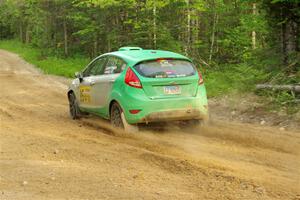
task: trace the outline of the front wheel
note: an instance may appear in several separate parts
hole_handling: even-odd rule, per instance
[[[111,108],[110,114],[110,118],[112,126],[117,127],[115,128],[120,128],[125,130],[125,132],[138,132],[138,126],[134,125],[128,123],[122,110],[118,103],[114,103]]]
[[[69,96],[69,109],[70,115],[73,120],[81,118],[80,117],[80,110],[78,105],[77,100],[74,94],[75,93],[71,93]]]

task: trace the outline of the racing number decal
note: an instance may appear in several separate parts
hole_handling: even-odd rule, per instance
[[[91,87],[89,86],[81,86],[79,87],[80,93],[80,102],[86,103],[90,103],[91,102],[91,98],[90,93]]]

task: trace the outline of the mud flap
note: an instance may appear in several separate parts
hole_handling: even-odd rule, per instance
[[[140,132],[139,131],[139,129],[137,125],[132,125],[128,123],[123,112],[122,111],[121,116],[124,127],[125,132],[132,133]]]

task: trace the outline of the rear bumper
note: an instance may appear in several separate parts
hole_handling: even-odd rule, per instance
[[[203,113],[198,109],[183,109],[181,110],[173,110],[167,111],[153,112],[147,115],[138,122],[143,123],[154,122],[169,121],[183,120],[196,119],[201,119],[205,120],[209,117]]]
[[[208,110],[206,92],[204,85],[198,87],[197,95],[193,97],[170,98],[164,99],[150,99],[142,92],[144,90],[132,88],[140,92],[140,95],[137,95],[137,91],[133,92],[129,91],[125,93],[126,95],[126,101],[121,102],[121,106],[123,109],[127,122],[131,124],[166,121],[184,120],[195,119],[208,119]],[[128,110],[137,110],[135,109],[142,110],[136,114],[131,114]]]

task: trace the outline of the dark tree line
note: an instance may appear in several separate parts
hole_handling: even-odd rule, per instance
[[[283,62],[289,70],[295,70],[297,66],[295,60],[296,61],[298,56],[298,63],[300,57],[299,53],[300,49],[299,43],[300,39],[300,0],[275,0],[271,1],[265,0],[263,4],[264,8],[266,9],[268,14],[267,19],[269,23],[271,31],[270,37],[274,42],[271,44],[279,49],[281,53],[283,58]]]

